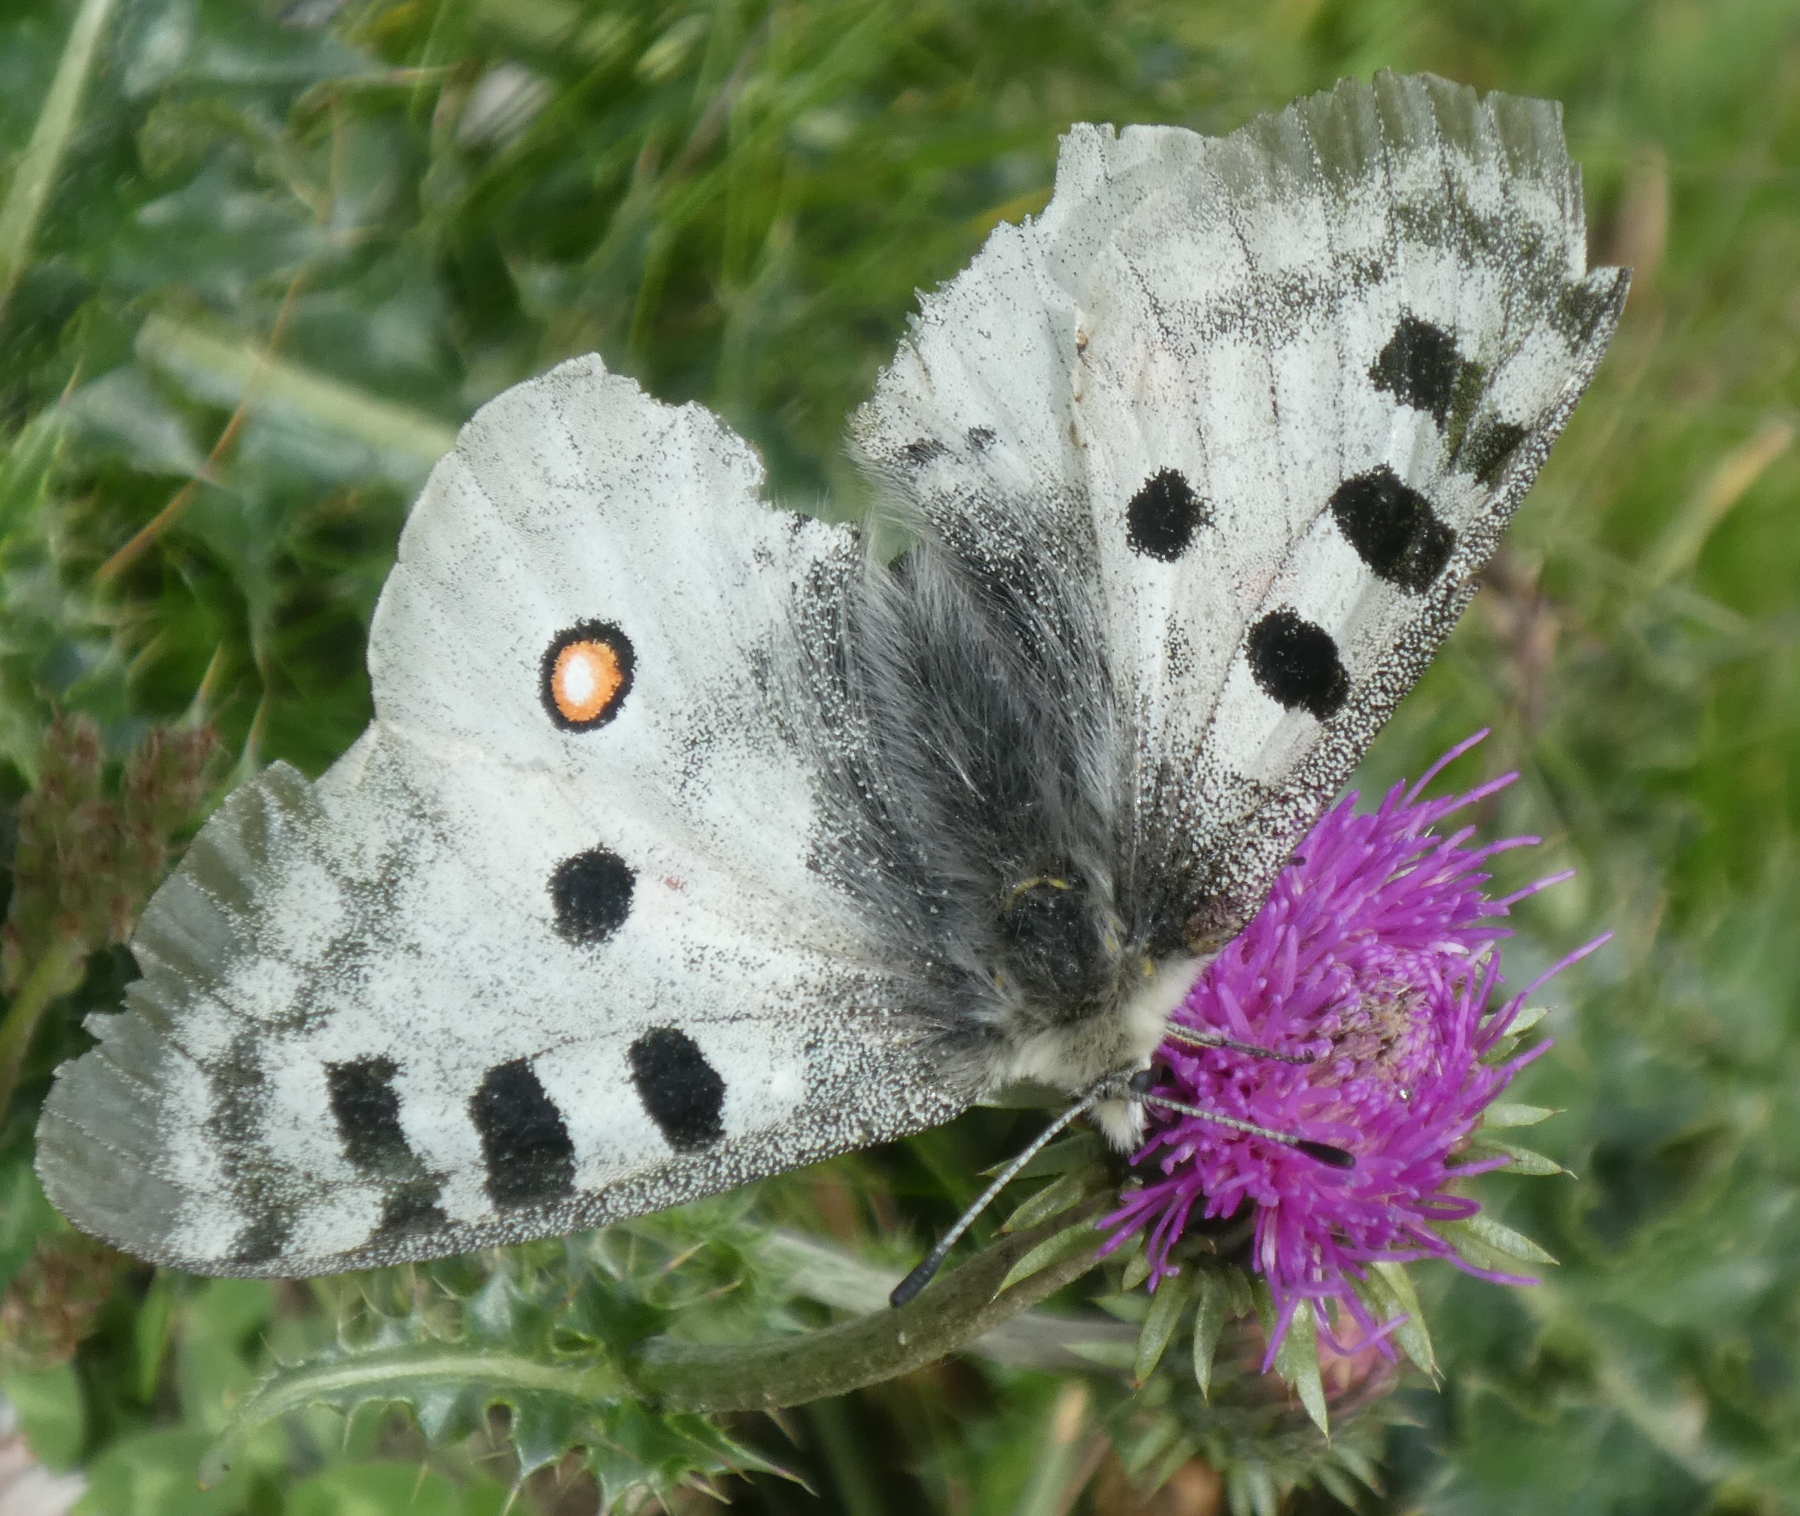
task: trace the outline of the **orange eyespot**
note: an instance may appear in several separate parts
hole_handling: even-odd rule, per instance
[[[631,642],[615,624],[588,621],[559,633],[543,654],[540,697],[553,724],[566,731],[586,731],[603,724],[615,716],[631,686],[634,660]]]
[[[558,710],[566,720],[579,724],[589,723],[613,702],[623,681],[616,652],[604,643],[584,641],[567,645],[559,652],[552,678],[553,697]]]

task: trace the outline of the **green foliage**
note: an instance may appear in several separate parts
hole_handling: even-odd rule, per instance
[[[614,1347],[626,1322],[641,1330],[668,1316],[623,1282],[579,1258],[571,1269],[537,1266],[529,1249],[501,1259],[471,1293],[460,1296],[428,1275],[419,1279],[410,1308],[392,1314],[369,1302],[337,1340],[298,1363],[277,1368],[238,1403],[217,1447],[201,1467],[202,1482],[216,1485],[231,1472],[231,1453],[257,1428],[307,1406],[331,1407],[348,1419],[395,1404],[409,1409],[428,1448],[458,1449],[480,1435],[500,1412],[521,1479],[576,1455],[593,1478],[605,1508],[669,1494],[718,1472],[776,1469],[699,1414],[657,1412],[641,1402]]]
[[[1800,683],[1790,510],[1796,494],[1793,170],[1800,156],[1800,35],[1783,0],[1567,4],[1333,0],[1260,8],[1207,1],[776,0],[379,0],[275,6],[228,0],[50,0],[0,16],[0,845],[10,868],[0,1161],[0,1380],[38,1457],[83,1471],[92,1513],[544,1512],[594,1508],[598,1480],[694,1509],[689,1477],[782,1464],[830,1511],[1131,1511],[1166,1476],[1194,1509],[1318,1510],[1340,1500],[1456,1512],[1775,1513],[1800,1489],[1800,1214],[1793,1206],[1800,1044],[1790,936],[1800,908]],[[1411,772],[1479,725],[1525,777],[1482,818],[1500,832],[1537,831],[1578,878],[1523,905],[1507,968],[1515,984],[1607,926],[1617,941],[1550,986],[1552,1051],[1527,1069],[1474,1148],[1546,1181],[1484,1176],[1471,1259],[1557,1257],[1535,1289],[1503,1290],[1434,1266],[1372,1274],[1370,1309],[1414,1313],[1395,1340],[1437,1385],[1398,1391],[1379,1363],[1294,1359],[1304,1403],[1258,1375],[1256,1303],[1227,1257],[1196,1263],[1166,1303],[1146,1296],[1133,1250],[957,1360],[791,1413],[780,1423],[667,1414],[610,1389],[648,1340],[710,1354],[874,1309],[909,1260],[894,1234],[943,1226],[1028,1124],[997,1113],[672,1218],[547,1252],[297,1287],[152,1275],[71,1238],[30,1176],[30,1129],[52,1064],[82,1047],[81,1016],[115,1006],[130,967],[115,939],[212,782],[199,760],[158,768],[203,723],[243,773],[279,756],[317,773],[367,721],[364,632],[410,494],[477,403],[565,355],[595,349],[667,400],[702,399],[763,449],[779,492],[849,514],[862,499],[838,448],[842,422],[900,333],[914,288],[950,277],[994,223],[1042,204],[1058,131],[1073,119],[1176,121],[1208,131],[1378,65],[1561,98],[1590,189],[1596,258],[1638,266],[1624,330],[1464,628],[1370,757],[1370,787]],[[1015,1203],[1025,1288],[1080,1270],[1088,1232],[1061,1226],[1097,1169],[1079,1137],[1043,1156]],[[766,1471],[733,1488],[745,1510],[806,1510],[805,1492]],[[232,1418],[231,1455],[203,1494],[193,1476]]]
[[[54,999],[72,992],[83,982],[89,957],[102,947],[125,942],[148,896],[167,869],[169,838],[191,818],[204,788],[215,742],[208,729],[152,727],[124,761],[116,795],[103,782],[100,732],[91,718],[56,716],[45,727],[32,790],[18,804],[13,817],[13,851],[8,908],[0,933],[0,983],[10,999],[0,1023],[0,1110],[8,1106],[40,1018]]]

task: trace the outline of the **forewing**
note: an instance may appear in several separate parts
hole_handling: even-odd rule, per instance
[[[810,759],[785,732],[776,691],[797,587],[853,571],[857,549],[843,530],[766,509],[754,455],[703,410],[660,406],[588,358],[505,394],[474,418],[416,506],[378,610],[371,649],[377,721],[315,785],[279,764],[229,798],[147,910],[133,946],[142,970],[125,1015],[94,1019],[100,1046],[60,1071],[40,1128],[39,1168],[51,1197],[72,1219],[130,1252],[202,1272],[298,1275],[424,1257],[577,1229],[668,1205],[945,1119],[966,1101],[937,1084],[857,914],[806,863],[813,793]]]
[[[1133,767],[1127,896],[1152,920],[1181,915],[1197,943],[1228,933],[1259,905],[1295,838],[1337,788],[1458,617],[1486,560],[1597,363],[1624,301],[1623,271],[1587,271],[1579,176],[1565,154],[1557,106],[1388,74],[1308,99],[1219,140],[1169,128],[1075,128],[1064,142],[1053,200],[1038,221],[997,230],[967,272],[931,296],[855,428],[859,447],[919,526],[975,565],[1040,563],[1101,605],[1107,666]]]

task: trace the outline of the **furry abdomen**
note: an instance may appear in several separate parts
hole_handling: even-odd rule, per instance
[[[869,563],[834,587],[838,630],[829,656],[812,655],[817,708],[838,739],[820,747],[852,755],[827,774],[814,855],[821,870],[857,901],[884,963],[904,965],[911,1014],[929,1024],[944,1067],[973,1095],[1022,1078],[1077,1092],[1102,1076],[1146,1063],[1172,1001],[1151,948],[1170,936],[1127,900],[1133,751],[1101,653],[1091,594],[1080,583],[1093,549],[1047,539],[1020,542],[1018,558],[970,572],[968,558],[927,537],[890,564]]]

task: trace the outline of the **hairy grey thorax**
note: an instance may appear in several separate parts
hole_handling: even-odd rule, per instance
[[[980,545],[922,540],[890,564],[811,590],[832,595],[839,635],[808,653],[820,717],[837,739],[820,747],[851,755],[825,774],[816,865],[857,901],[886,962],[909,964],[909,1001],[972,1092],[1023,1077],[1073,1089],[1116,1070],[1142,1066],[1155,1042],[1132,1013],[1159,971],[1149,941],[1162,933],[1130,902],[1129,801],[1135,774],[1082,576],[1094,555],[1046,535],[968,568]]]

